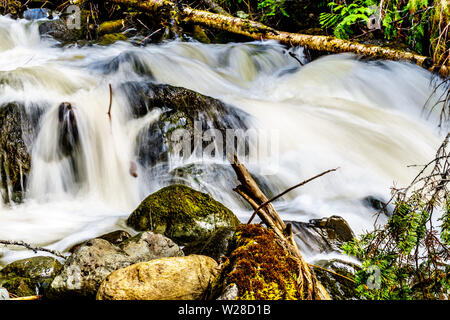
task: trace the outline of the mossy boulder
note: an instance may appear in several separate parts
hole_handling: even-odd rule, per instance
[[[30,143],[34,136],[34,129],[36,125],[31,116],[26,112],[24,105],[12,102],[0,106],[0,166],[1,188],[5,190],[9,190],[9,192],[3,192],[4,196],[3,200],[6,204],[11,201],[20,202],[22,199],[31,165]]]
[[[39,294],[46,294],[48,288],[53,278],[58,274],[62,267],[61,263],[53,257],[40,256],[16,261],[4,267],[0,272],[0,285],[12,293],[20,297],[25,296],[29,296]]]
[[[207,194],[195,190],[187,186],[181,185],[173,185],[164,188],[148,196],[129,217],[127,220],[128,225],[138,231],[151,230],[155,232],[163,234],[173,240],[177,243],[182,245],[207,239],[215,230],[221,227],[235,227],[240,223],[236,216],[230,210]]]
[[[296,280],[300,270],[296,261],[279,243],[274,232],[260,225],[246,225],[238,226],[232,241],[231,252],[226,260],[223,264],[220,272],[213,282],[210,293],[210,298],[215,299],[220,297],[229,296],[229,291],[236,291],[232,296],[238,300],[296,300],[302,298],[302,291]]]

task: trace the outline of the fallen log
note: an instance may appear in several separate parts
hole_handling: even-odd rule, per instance
[[[371,59],[406,60],[433,71],[437,72],[444,77],[448,76],[449,70],[449,65],[437,66],[433,66],[433,62],[431,58],[413,53],[372,45],[363,44],[347,40],[339,39],[330,36],[312,35],[285,32],[276,30],[261,23],[250,20],[210,12],[191,8],[186,6],[178,5],[170,1],[164,0],[148,0],[144,1],[128,0],[108,0],[108,2],[120,5],[132,7],[148,13],[155,13],[164,17],[171,18],[175,15],[175,21],[187,24],[195,24],[207,27],[221,30],[241,35],[257,40],[275,40],[287,45],[294,46],[303,46],[312,50],[323,52],[338,53],[351,52]],[[88,0],[80,0],[76,3],[81,3]]]
[[[269,228],[273,230],[280,240],[280,244],[284,247],[295,257],[300,268],[300,272],[297,280],[299,284],[303,289],[304,300],[329,300],[330,296],[326,290],[316,277],[314,272],[303,258],[294,240],[292,232],[292,228],[290,224],[286,225],[280,217],[273,206],[268,200],[244,165],[240,162],[235,154],[231,164],[241,185],[234,189],[239,194],[254,208],[261,219]]]

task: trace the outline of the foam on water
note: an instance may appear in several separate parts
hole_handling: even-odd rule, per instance
[[[335,215],[344,216],[356,233],[372,228],[375,211],[364,204],[363,197],[374,196],[387,200],[391,185],[406,185],[418,170],[407,165],[426,163],[431,159],[443,136],[437,129],[438,115],[424,116],[423,106],[433,89],[430,85],[431,74],[414,65],[397,62],[363,62],[350,55],[334,55],[321,58],[302,67],[276,42],[211,45],[175,42],[136,48],[124,41],[105,47],[98,46],[61,48],[51,39],[40,39],[37,24],[0,17],[0,105],[12,101],[23,103],[31,114],[38,107],[44,110],[36,139],[30,143],[32,154],[32,167],[24,204],[0,207],[0,239],[20,240],[62,251],[79,242],[119,228],[126,228],[124,220],[145,196],[161,187],[161,179],[144,175],[134,178],[129,173],[129,164],[136,159],[135,145],[139,132],[160,116],[158,109],[138,120],[132,117],[129,97],[116,88],[127,81],[155,81],[183,87],[220,99],[250,114],[252,128],[275,134],[279,139],[276,150],[266,155],[259,166],[273,166],[272,174],[265,177],[281,190],[328,169],[339,167],[339,170],[290,193],[274,204],[285,219],[301,221]],[[82,182],[75,180],[69,159],[60,157],[56,148],[58,136],[58,105],[66,100],[74,106],[80,133],[80,150],[75,157]],[[201,188],[232,209],[244,222],[251,212],[233,195],[233,181],[201,181]],[[4,263],[33,254],[25,250],[0,248],[0,262]],[[148,71],[138,73],[127,60],[113,68],[111,62],[119,57],[132,54]],[[111,123],[106,114],[109,103],[109,83],[114,89]],[[305,61],[302,47],[292,50]],[[203,160],[190,158],[182,164]],[[188,184],[197,185],[199,180],[188,180]],[[254,171],[262,168],[249,164]]]

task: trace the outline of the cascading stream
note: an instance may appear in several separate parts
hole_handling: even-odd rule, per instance
[[[62,251],[79,242],[119,228],[126,229],[124,221],[144,197],[164,186],[165,166],[149,175],[147,168],[137,165],[138,178],[130,175],[130,165],[136,161],[136,144],[139,133],[159,117],[160,110],[153,110],[143,117],[135,118],[132,113],[131,98],[119,87],[127,81],[151,81],[184,87],[221,100],[252,115],[248,125],[260,134],[279,138],[273,149],[258,162],[249,164],[249,168],[257,172],[269,174],[264,177],[281,190],[331,168],[340,167],[337,171],[290,193],[274,205],[285,219],[300,221],[337,215],[344,217],[357,234],[373,226],[375,211],[362,200],[370,195],[388,201],[390,186],[406,186],[417,172],[417,168],[407,166],[429,162],[444,136],[437,128],[438,114],[424,115],[423,106],[433,89],[430,85],[431,74],[414,65],[397,62],[362,62],[349,55],[331,55],[302,66],[274,41],[216,45],[174,42],[137,48],[126,42],[117,42],[111,46],[59,47],[53,39],[40,38],[37,24],[0,16],[0,106],[10,102],[22,103],[29,115],[41,114],[35,138],[26,145],[31,151],[31,170],[23,203],[0,207],[0,239],[20,240]],[[234,211],[243,222],[251,213],[233,194],[234,182],[224,179],[220,181],[187,179],[193,187],[199,186]],[[70,152],[62,152],[60,146],[62,121],[77,121],[77,140]],[[0,265],[30,255],[29,251],[0,248]],[[71,112],[61,118],[59,109],[62,102],[70,103]],[[204,162],[207,169],[212,159],[190,158],[181,164]],[[107,115],[110,95],[108,84],[113,88],[111,122]],[[305,62],[302,48],[296,48],[294,53]],[[218,167],[210,165],[210,174]],[[315,257],[307,254],[308,260],[313,261]]]

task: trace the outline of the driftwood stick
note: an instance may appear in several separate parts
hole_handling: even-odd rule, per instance
[[[107,115],[108,115],[110,123],[111,123],[111,116],[112,100],[113,93],[112,89],[112,85],[110,83],[109,85],[109,91],[110,95],[109,106]]]
[[[234,155],[232,164],[231,164],[245,192],[253,198],[258,205],[264,203],[269,200],[260,189],[256,182],[243,164],[239,162],[239,161],[236,155]],[[284,221],[280,218],[272,204],[269,203],[264,206],[264,210],[260,211],[266,213],[263,218],[263,219],[272,221],[276,227],[282,231],[286,228]]]
[[[278,228],[273,220],[264,210],[261,209],[256,212],[258,212],[261,219],[269,228],[273,229],[278,236],[283,237],[283,233],[279,233],[280,229]],[[258,205],[253,198],[246,193],[243,189],[241,185],[234,189],[232,189],[244,198],[252,207],[256,209]]]
[[[297,188],[306,184],[311,181],[316,179],[324,175],[337,170],[339,168],[334,168],[336,169],[331,169],[321,173],[294,186],[287,189],[281,193],[266,201],[256,208],[252,215],[247,223],[248,224],[252,223],[251,222],[254,218],[257,212],[268,204],[277,199],[296,188]]]
[[[0,244],[7,245],[21,246],[26,248],[36,253],[39,251],[47,252],[64,259],[66,259],[66,257],[60,253],[56,251],[49,249],[41,247],[35,247],[29,244],[22,241],[16,241],[0,240]]]

